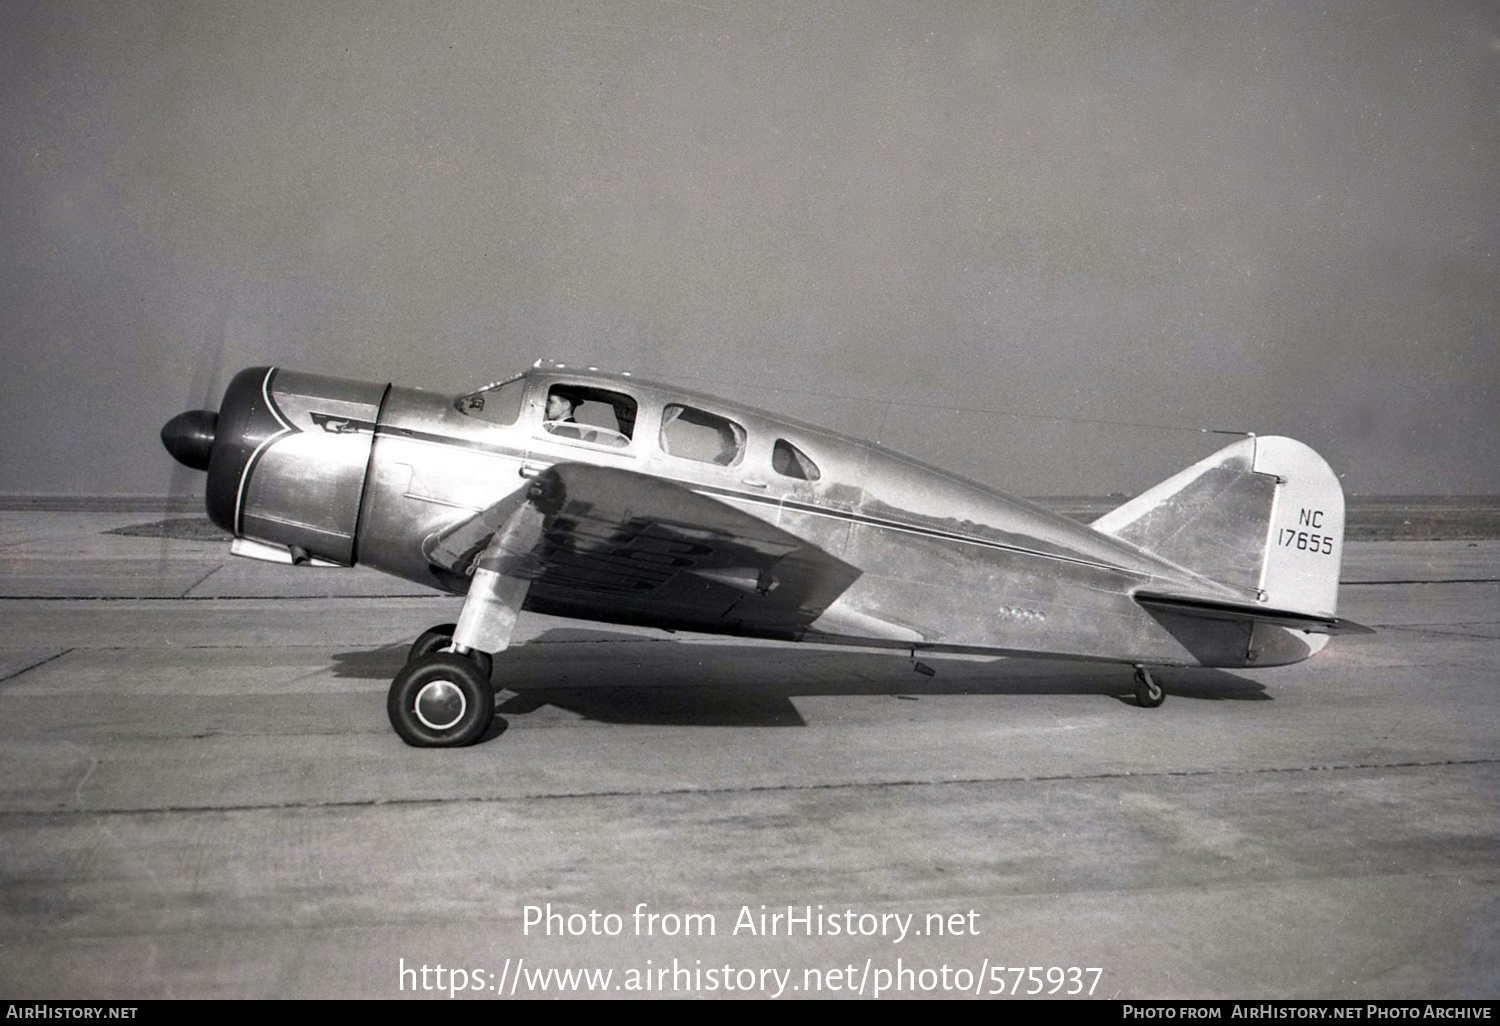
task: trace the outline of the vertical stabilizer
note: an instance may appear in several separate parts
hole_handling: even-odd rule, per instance
[[[1245,438],[1198,462],[1095,521],[1092,528],[1150,552],[1193,573],[1242,592],[1247,597],[1269,608],[1332,617],[1336,612],[1344,523],[1344,501],[1341,486],[1326,462],[1309,447],[1288,437]]]

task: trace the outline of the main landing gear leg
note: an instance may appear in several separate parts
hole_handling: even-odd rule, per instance
[[[486,733],[494,717],[493,654],[506,649],[530,583],[482,568],[476,569],[458,624],[438,626],[420,636],[412,647],[410,659],[394,680],[388,695],[388,714],[394,730],[409,744],[418,747],[453,747],[472,744]]]
[[[448,623],[434,626],[419,636],[409,650],[408,662],[438,652],[453,651],[453,641],[457,628],[456,624]],[[489,653],[471,648],[465,655],[477,663],[483,676],[487,679],[491,677],[493,669],[493,659]]]
[[[1138,664],[1135,668],[1135,675],[1136,689],[1135,694],[1138,704],[1147,708],[1156,708],[1162,705],[1165,699],[1165,692],[1146,667]]]
[[[492,655],[507,649],[531,581],[511,574],[540,537],[541,514],[529,504],[520,508],[497,532],[474,565],[470,587],[457,624],[436,627],[422,635],[412,647],[410,660],[396,677],[388,694],[388,714],[394,730],[410,745],[421,747],[451,747],[472,744],[486,734],[494,715],[494,687],[491,681]]]

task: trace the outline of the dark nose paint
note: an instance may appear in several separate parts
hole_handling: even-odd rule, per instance
[[[174,459],[190,468],[207,471],[206,505],[210,520],[225,530],[238,534],[237,513],[243,479],[252,470],[251,461],[264,442],[286,428],[271,410],[268,393],[272,368],[255,366],[237,373],[227,388],[218,413],[202,410],[185,412],[170,419],[160,432],[163,444]]]
[[[206,410],[196,410],[182,413],[174,417],[163,426],[160,433],[162,443],[175,460],[191,469],[208,471],[218,423],[218,413]]]
[[[237,373],[228,386],[219,411],[218,428],[208,471],[206,505],[209,518],[220,527],[239,535],[238,513],[243,481],[254,469],[252,463],[266,441],[288,429],[273,412],[269,396],[274,370],[267,367],[251,367]]]

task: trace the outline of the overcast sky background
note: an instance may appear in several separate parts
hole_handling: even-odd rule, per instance
[[[0,493],[161,494],[177,479],[156,433],[178,410],[214,405],[235,369],[263,363],[448,390],[504,376],[546,356],[683,384],[874,438],[1013,492],[1035,495],[1135,492],[1230,440],[1191,430],[1206,427],[1295,435],[1323,453],[1354,493],[1500,493],[1500,7],[1493,3],[848,3],[651,0],[569,3],[0,3],[0,346]]]

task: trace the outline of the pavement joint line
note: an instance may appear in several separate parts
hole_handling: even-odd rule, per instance
[[[78,595],[72,596],[14,595],[0,596],[0,602],[38,601],[43,602],[177,602],[252,601],[326,601],[330,600],[359,601],[402,599],[431,600],[460,598],[461,596],[442,594],[395,593],[391,594],[367,595],[332,594],[275,596],[261,595],[163,596],[139,596],[135,595],[115,596]]]
[[[20,669],[0,679],[0,684],[6,683],[31,670],[56,660],[74,651],[76,648],[68,647],[50,656],[43,658]]]
[[[607,798],[655,798],[872,789],[1075,782],[1163,778],[1226,777],[1279,774],[1500,765],[1500,757],[1470,759],[1418,760],[1382,763],[1360,763],[1238,769],[1190,769],[1137,772],[1119,771],[1083,774],[959,778],[927,780],[855,781],[806,784],[777,784],[740,787],[671,788],[647,791],[609,790],[499,796],[433,797],[215,805],[43,810],[32,809],[0,810],[0,821],[9,818],[38,818],[271,811],[506,803]]]
[[[190,597],[190,593],[196,588],[201,585],[210,577],[223,568],[225,564],[220,564],[212,568],[195,582],[185,589],[179,598],[186,599]]]
[[[1461,583],[1490,584],[1500,584],[1500,577],[1483,578],[1422,579],[1402,579],[1363,581],[1341,581],[1339,586],[1344,587],[1382,585],[1456,584]]]
[[[1495,641],[1500,639],[1491,634],[1482,634],[1453,629],[1449,625],[1437,624],[1427,625],[1375,625],[1382,630],[1434,635],[1445,637],[1460,637],[1480,640]],[[1457,624],[1452,627],[1467,626],[1491,626],[1484,624],[1470,625],[1464,624]]]

